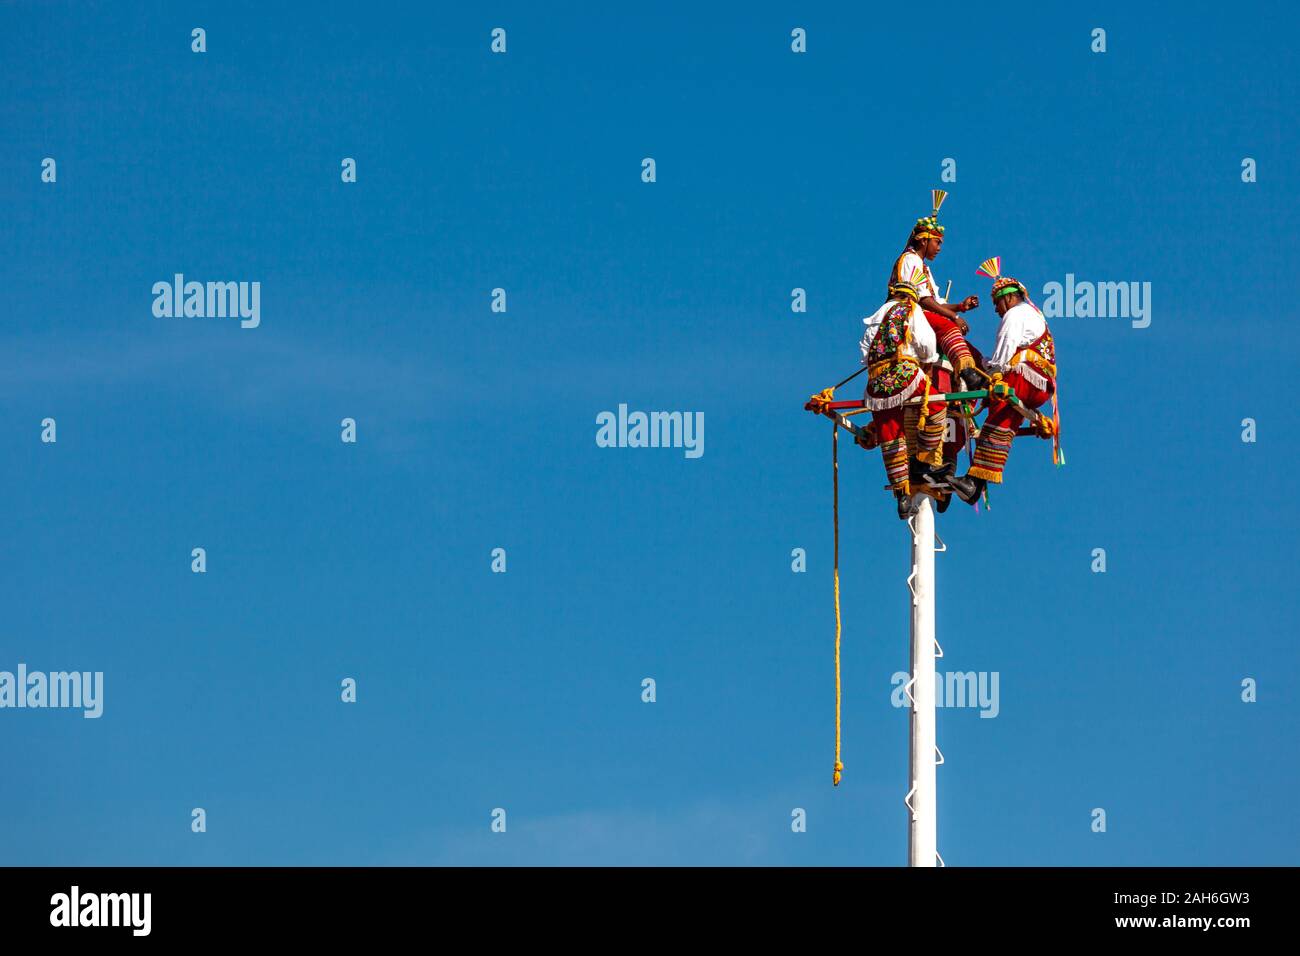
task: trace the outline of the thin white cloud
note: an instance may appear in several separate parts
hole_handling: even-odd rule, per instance
[[[380,865],[525,866],[588,866],[769,865],[783,862],[778,836],[783,825],[770,808],[738,807],[715,802],[669,811],[633,810],[589,810],[532,819],[523,810],[507,811],[507,832],[493,833],[486,812],[480,829],[444,828],[420,835],[376,863]]]
[[[450,371],[411,355],[395,357],[238,330],[224,330],[225,334],[194,329],[160,336],[109,334],[72,339],[47,337],[9,340],[0,345],[0,391],[12,399],[34,392],[94,390],[98,399],[111,399],[114,388],[134,400],[147,393],[169,400],[178,394],[239,412],[280,417],[303,409],[350,404],[372,414],[389,412],[408,421],[440,418],[461,392]]]

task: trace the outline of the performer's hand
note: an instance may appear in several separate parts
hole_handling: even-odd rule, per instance
[[[969,331],[969,324],[959,316],[954,319],[954,323],[964,335]]]
[[[971,295],[963,299],[961,311],[969,311],[978,308],[979,304],[979,298],[975,295]]]

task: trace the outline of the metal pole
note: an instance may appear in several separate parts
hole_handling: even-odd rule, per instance
[[[910,766],[911,790],[906,801],[910,811],[909,838],[909,866],[932,867],[937,865],[937,822],[935,700],[935,542],[934,513],[929,495],[921,495],[919,508],[909,523],[912,530],[912,574],[910,578],[913,599],[911,622],[911,693],[913,702],[910,725]]]

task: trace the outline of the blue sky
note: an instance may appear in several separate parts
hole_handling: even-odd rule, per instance
[[[1297,704],[1295,444],[1284,413],[1296,249],[1293,10],[1189,3],[1177,12],[935,4],[893,14],[829,4],[657,5],[635,10],[505,4],[455,11],[421,5],[18,4],[0,8],[0,283],[1,502],[0,669],[104,671],[104,717],[57,710],[1,710],[3,864],[900,864],[906,861],[907,716],[890,704],[892,673],[908,668],[907,543],[875,455],[841,444],[845,783],[830,788],[833,713],[829,424],[801,410],[806,397],[855,368],[861,317],[878,306],[890,265],[934,186],[950,190],[937,278],[985,298],[970,335],[987,350],[996,324],[977,265],[992,254],[1033,289],[1065,278],[1152,283],[1152,325],[1115,318],[1056,318],[1067,467],[1054,469],[1045,443],[1018,444],[990,512],[955,507],[940,519],[938,627],[948,669],[1000,673],[1000,714],[940,710],[939,848],[948,864],[1296,864]],[[153,282],[188,278],[261,282],[261,324],[152,316]],[[618,408],[704,412],[706,453],[596,447],[596,414]],[[207,548],[208,573],[190,573],[191,548]],[[338,440],[342,417],[357,419],[358,443]],[[358,703],[339,702],[342,678],[358,680]],[[508,30],[504,57],[487,49],[495,26]],[[808,54],[790,52],[792,28],[808,30]],[[358,182],[340,183],[341,158],[357,159]],[[190,833],[192,807],[208,811],[208,832]],[[206,28],[208,52],[190,52],[191,28]],[[791,549],[807,549],[808,573],[791,573]],[[489,311],[492,288],[507,289],[508,312]],[[57,419],[57,444],[39,441],[43,418]],[[1092,28],[1107,29],[1107,53],[1090,52]],[[792,288],[808,290],[808,312],[790,311]],[[1242,158],[1258,161],[1258,183],[1241,182]],[[494,807],[509,814],[504,836],[488,829]],[[495,547],[507,549],[508,573],[490,573]],[[794,807],[808,811],[807,833],[790,832]],[[1257,703],[1239,700],[1245,677],[1259,682]],[[40,182],[45,156],[57,159],[57,183]],[[640,181],[642,158],[656,159],[657,183]],[[1091,573],[1093,548],[1107,550],[1107,573]],[[1090,831],[1094,807],[1107,810],[1107,833]],[[657,680],[657,702],[641,702],[642,678]]]

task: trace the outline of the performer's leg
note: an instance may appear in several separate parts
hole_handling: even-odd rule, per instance
[[[1000,484],[1016,430],[1024,419],[1009,401],[996,400],[989,405],[989,413],[981,430],[974,457],[968,476]],[[1028,407],[1037,408],[1050,398],[1050,392],[1039,389],[1028,383],[1020,374],[1013,374],[1006,380],[1014,386],[1016,396]]]
[[[943,444],[947,415],[947,403],[941,400],[930,402],[927,408],[926,420],[917,430],[917,459],[935,469],[944,463]]]
[[[904,407],[871,412],[875,425],[887,478],[896,494],[910,494],[908,466],[909,455],[908,450],[909,446],[904,426]]]
[[[973,367],[975,363],[970,347],[956,323],[937,313],[925,311],[924,314],[934,332],[940,349],[948,358],[958,376],[965,369]]]
[[[1002,476],[1015,434],[1015,429],[1020,417],[1006,401],[998,401],[989,407],[989,412],[985,422],[981,425],[973,460],[966,476],[1000,484]]]
[[[946,404],[940,401],[931,402],[927,409],[927,423],[920,427],[920,405],[907,405],[903,407],[903,421],[907,447],[912,454],[911,473],[913,479],[922,477],[928,470],[942,466],[942,451],[940,444],[942,437],[942,425],[938,426],[937,438],[933,419],[946,417]]]
[[[914,454],[917,447],[918,438],[917,429],[919,418],[919,406],[909,405],[901,407],[903,427],[908,449]]]

